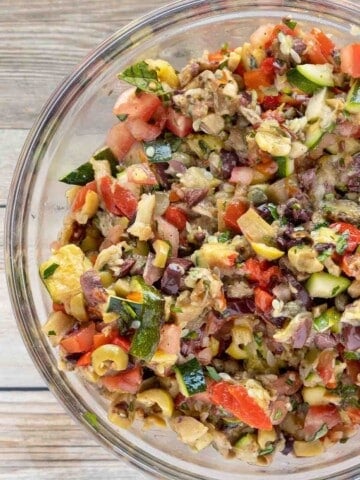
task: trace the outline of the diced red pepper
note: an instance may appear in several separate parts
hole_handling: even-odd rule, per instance
[[[241,200],[232,200],[226,207],[223,219],[226,227],[227,228],[237,233],[241,233],[241,231],[237,221],[248,209],[248,203]]]
[[[269,293],[265,290],[257,286],[254,290],[255,304],[256,308],[259,310],[263,312],[268,312],[271,310],[272,306],[272,302],[274,298],[274,296]]]
[[[167,221],[176,227],[179,231],[183,231],[186,227],[187,217],[183,210],[173,205],[170,205],[165,212],[164,215],[165,220]]]
[[[224,381],[213,384],[210,388],[210,397],[212,402],[228,411],[243,422],[252,427],[264,430],[272,430],[272,424],[268,413],[257,403],[255,399],[250,396],[245,387],[241,385],[234,385]]]
[[[342,234],[348,234],[346,253],[350,253],[354,251],[360,244],[360,230],[352,224],[344,222],[338,222],[330,225],[331,228],[335,229],[337,233]]]

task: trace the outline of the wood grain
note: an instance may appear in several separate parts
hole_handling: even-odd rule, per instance
[[[72,420],[62,409],[49,391],[23,392],[0,392],[0,479],[57,479],[63,476],[68,480],[88,480],[89,476],[93,479],[103,480],[105,471],[107,477],[117,478],[121,467],[121,478],[128,480],[145,480],[146,477],[125,462],[120,462],[109,453],[99,446],[79,427]]]

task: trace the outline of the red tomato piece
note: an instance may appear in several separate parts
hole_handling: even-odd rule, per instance
[[[185,137],[192,132],[192,119],[189,117],[183,115],[172,108],[168,108],[167,115],[166,128],[169,130],[175,135],[181,138]]]
[[[92,351],[90,351],[85,353],[77,360],[76,365],[80,367],[84,367],[90,365],[91,363],[91,359]]]
[[[155,124],[151,124],[140,119],[136,119],[127,121],[127,126],[132,135],[136,140],[141,141],[152,141],[156,139],[161,133],[161,128]]]
[[[95,181],[92,181],[83,186],[78,190],[72,203],[71,208],[72,212],[74,212],[78,211],[82,208],[85,203],[86,199],[86,197],[89,191],[93,191],[96,192],[97,190]]]
[[[101,346],[106,344],[111,343],[111,336],[106,336],[105,334],[101,333],[95,333],[93,340],[93,348],[94,350]]]
[[[106,376],[101,379],[102,385],[106,388],[111,392],[117,391],[118,390],[134,394],[138,392],[140,386],[142,381],[142,371],[140,366],[136,366],[114,376]]]
[[[131,148],[135,142],[135,138],[131,133],[128,127],[125,122],[120,122],[112,127],[107,134],[106,143],[116,157],[120,161],[124,158]]]
[[[318,361],[316,368],[318,373],[322,379],[324,384],[328,388],[336,388],[335,369],[335,361],[336,355],[335,351],[331,350],[324,350],[319,354]]]
[[[276,60],[272,57],[268,57],[264,59],[260,65],[260,68],[265,74],[270,75],[274,75],[275,73],[274,60]]]
[[[258,283],[260,287],[266,288],[269,284],[272,279],[281,280],[281,272],[278,266],[272,266],[267,262],[263,260],[259,260],[255,258],[250,258],[245,261],[245,270],[250,280]]]
[[[342,48],[340,52],[341,60],[341,71],[355,78],[360,78],[360,61],[359,63],[360,55],[360,43],[355,43],[346,46]]]
[[[360,244],[360,230],[352,224],[344,222],[338,222],[330,225],[330,227],[335,229],[337,233],[342,234],[348,234],[347,241],[347,245],[346,252],[349,253],[353,252]]]
[[[335,45],[329,37],[322,31],[316,28],[312,29],[311,33],[314,37],[320,46],[320,48],[322,53],[325,57],[329,57],[335,48]]]
[[[176,227],[179,231],[183,231],[184,230],[186,226],[187,218],[186,214],[179,208],[175,206],[171,205],[170,205],[165,212],[164,215],[165,220],[167,221]]]
[[[68,354],[88,352],[93,346],[93,339],[95,331],[95,324],[91,322],[88,326],[80,328],[79,330],[69,334],[68,336],[61,340],[60,345],[66,350]]]
[[[161,103],[160,99],[156,95],[143,92],[136,94],[136,89],[130,89],[130,91],[123,92],[125,93],[119,97],[113,109],[113,113],[116,115],[128,115],[127,119],[140,119],[146,122],[149,121]]]
[[[211,385],[210,392],[211,401],[217,405],[222,407],[227,410],[243,422],[254,428],[266,430],[272,430],[272,424],[269,416],[257,402],[248,393],[245,387],[231,384],[225,381],[221,381]]]
[[[297,33],[296,28],[292,29],[284,24],[278,24],[273,28],[272,32],[268,36],[268,40],[264,43],[265,48],[266,48],[270,47],[273,42],[277,37],[277,35],[281,32],[282,32],[286,35],[295,36]]]
[[[147,163],[131,165],[127,168],[126,172],[128,180],[133,183],[141,185],[155,185],[158,183],[155,175]]]
[[[243,77],[246,89],[258,89],[261,87],[268,87],[272,85],[273,81],[273,75],[265,72],[260,68],[244,72]]]
[[[276,95],[278,96],[265,96],[262,101],[261,103],[264,110],[273,110],[277,108],[280,105],[281,101],[281,95]]]
[[[310,406],[306,415],[304,424],[304,428],[306,439],[311,439],[320,429],[325,423],[329,430],[337,425],[341,422],[341,417],[339,411],[335,405],[316,405],[314,406]]]
[[[255,304],[256,308],[263,312],[268,312],[271,310],[272,306],[272,302],[274,298],[271,294],[259,287],[254,288]]]
[[[124,351],[129,352],[131,345],[131,340],[126,337],[119,335],[112,339],[111,343],[115,345],[120,346]]]
[[[237,221],[248,209],[248,204],[241,200],[233,200],[226,207],[223,219],[226,227],[227,228],[237,233],[241,233],[241,231]]]
[[[117,183],[113,183],[112,179],[109,177],[102,177],[100,180],[100,192],[106,208],[109,212],[115,215],[120,216],[124,215],[128,218],[131,219],[136,212],[137,206],[137,200],[134,194],[129,190],[128,190]]]

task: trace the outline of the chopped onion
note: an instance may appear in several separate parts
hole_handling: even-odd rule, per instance
[[[173,225],[165,220],[165,219],[161,217],[156,217],[157,225],[157,229],[158,237],[163,240],[168,241],[170,244],[172,249],[171,254],[172,257],[177,257],[178,253],[179,243],[179,232],[177,228]]]

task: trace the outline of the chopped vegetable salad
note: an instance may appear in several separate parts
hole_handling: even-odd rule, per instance
[[[54,305],[43,331],[59,351],[61,368],[79,373],[109,399],[108,420],[125,429],[140,420],[144,427],[169,427],[195,452],[213,446],[222,456],[260,465],[269,465],[275,455],[315,456],[356,434],[360,417],[360,43],[338,48],[329,35],[317,28],[307,31],[289,17],[279,24],[262,24],[243,45],[224,44],[216,52],[204,52],[200,58],[192,59],[179,72],[164,59],[145,59],[118,74],[123,86],[129,83],[112,108],[116,120],[107,135],[104,147],[60,180],[71,186],[66,195],[70,206],[57,242],[53,242],[51,257],[40,265],[40,274]]]

